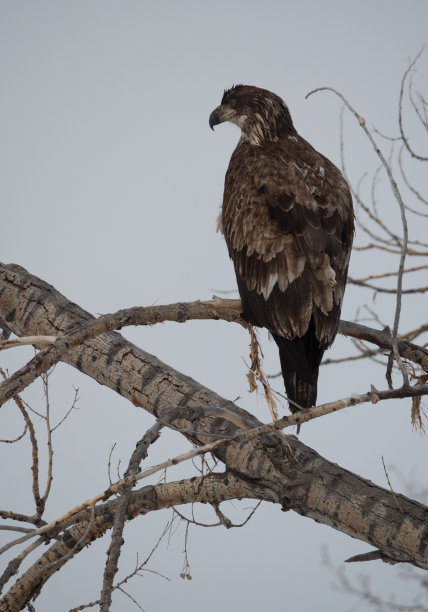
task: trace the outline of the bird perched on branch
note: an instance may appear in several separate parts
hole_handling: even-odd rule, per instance
[[[296,412],[307,409],[316,404],[319,366],[324,352],[332,343],[337,332],[354,232],[354,217],[350,190],[339,169],[298,134],[293,124],[289,110],[281,98],[269,91],[254,86],[236,85],[224,92],[221,104],[209,115],[210,128],[228,120],[241,128],[241,137],[232,155],[226,175],[221,220],[221,226],[235,270],[243,310],[242,317],[253,325],[268,328],[278,346],[282,373],[291,411]]]

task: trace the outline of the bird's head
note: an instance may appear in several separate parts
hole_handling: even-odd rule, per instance
[[[288,108],[280,97],[270,91],[253,86],[243,85],[236,85],[225,91],[220,105],[210,114],[209,123],[212,130],[217,125],[226,121],[234,123],[240,127],[243,139],[253,144],[259,145],[262,141],[276,141],[283,136],[296,134]]]

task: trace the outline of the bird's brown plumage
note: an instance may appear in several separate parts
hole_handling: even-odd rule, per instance
[[[330,346],[337,332],[354,232],[354,220],[351,195],[347,183],[338,169],[298,134],[294,127],[287,107],[279,97],[269,91],[251,86],[238,85],[225,92],[221,104],[210,116],[210,126],[229,120],[241,127],[241,139],[232,155],[226,176],[221,221],[221,226],[235,270],[245,319],[255,325],[267,328],[272,334],[279,348],[283,376],[292,412],[315,405],[319,366],[324,350]]]

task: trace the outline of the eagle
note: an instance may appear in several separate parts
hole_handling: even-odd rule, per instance
[[[316,405],[319,368],[325,350],[330,347],[337,333],[354,233],[354,214],[350,190],[342,174],[332,162],[314,149],[295,129],[288,107],[279,96],[263,88],[239,84],[225,91],[221,103],[209,116],[210,129],[226,120],[235,124],[241,129],[241,137],[231,157],[225,180],[223,203],[219,227],[223,234],[234,266],[242,305],[242,318],[251,324],[268,329],[279,348],[280,363],[290,410],[295,413]]]

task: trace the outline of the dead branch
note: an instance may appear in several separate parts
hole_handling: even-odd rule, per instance
[[[10,340],[6,340],[0,341],[0,351],[15,347],[22,346],[32,345],[39,349],[42,347],[47,346],[51,344],[57,340],[57,336],[27,336],[29,337],[17,338]]]
[[[408,67],[403,76],[400,89],[399,102],[399,112],[398,117],[400,134],[403,142],[407,150],[413,158],[417,159],[421,161],[428,161],[428,157],[422,156],[415,153],[411,147],[406,136],[403,126],[403,119],[402,115],[403,107],[403,98],[405,86],[406,81],[408,76],[413,70],[415,65],[424,50],[423,46],[414,59],[410,62]],[[422,121],[423,126],[425,121]]]
[[[373,243],[369,243],[369,244],[361,246],[353,246],[353,250],[360,251],[375,249],[394,254],[400,254],[400,250],[395,249],[386,247],[385,246]],[[408,256],[427,257],[428,255],[428,251],[417,251],[416,249],[408,248],[407,253]]]
[[[397,344],[399,322],[400,318],[402,298],[402,283],[405,260],[408,250],[408,229],[405,208],[400,191],[393,175],[391,168],[386,159],[374,140],[369,130],[367,129],[365,119],[354,109],[343,95],[334,88],[326,87],[320,87],[306,94],[306,98],[319,91],[330,91],[339,97],[348,109],[355,117],[369,140],[375,152],[379,158],[386,172],[395,198],[399,206],[403,230],[403,237],[401,241],[400,261],[397,278],[396,305],[392,335],[392,349],[396,361],[401,371],[403,379],[404,386],[408,386],[409,382],[407,371],[401,359]]]
[[[119,501],[114,522],[111,540],[111,544],[108,551],[107,560],[104,573],[103,585],[100,598],[100,608],[101,612],[108,612],[110,608],[114,577],[118,570],[118,561],[123,541],[122,536],[132,491],[131,486],[128,486]],[[137,445],[132,455],[127,469],[124,475],[124,479],[138,475],[140,462],[147,457],[148,448],[159,436],[160,431],[163,425],[157,422],[149,429]]]
[[[115,499],[102,506],[95,512],[94,529],[88,531],[91,511],[87,510],[87,519],[70,528],[59,541],[54,543],[20,578],[0,601],[0,612],[8,612],[12,610],[20,610],[32,596],[37,595],[45,582],[61,567],[76,554],[76,543],[86,537],[86,545],[90,544],[103,535],[113,525],[120,499]],[[137,491],[132,492],[128,510],[127,519],[131,520],[137,516],[153,511],[195,501],[214,503],[238,497],[253,497],[253,492],[240,479],[230,475],[216,473],[204,477],[146,487]]]
[[[6,401],[21,391],[60,360],[67,361],[64,354],[96,337],[109,331],[131,325],[148,325],[166,321],[173,321],[182,323],[192,319],[221,319],[228,322],[237,322],[245,327],[249,327],[240,317],[236,305],[236,300],[232,300],[233,308],[227,308],[228,300],[216,300],[204,302],[179,303],[165,306],[147,307],[136,307],[128,309],[123,309],[109,315],[103,315],[96,319],[85,313],[85,321],[77,330],[58,338],[55,342],[41,351],[25,366],[0,385],[0,406]],[[0,273],[5,284],[15,295],[16,289],[14,282],[15,276],[10,277],[12,265],[4,266],[0,265]],[[355,335],[360,338],[357,324],[346,322],[348,332],[344,335]],[[377,332],[370,337],[367,333],[368,328],[365,328],[365,340],[376,343]],[[406,358],[413,360],[411,356],[412,352],[407,350]],[[339,325],[339,333],[343,333],[343,326]],[[394,344],[392,338],[389,347],[393,348]],[[11,299],[10,294],[4,297]],[[397,349],[399,357],[401,352]]]
[[[52,430],[50,422],[50,414],[49,391],[49,373],[47,372],[41,375],[45,399],[46,409],[45,421],[46,423],[47,436],[48,458],[48,470],[45,491],[41,499],[40,509],[39,512],[42,513],[49,495],[53,478],[52,472],[53,466],[53,458],[52,435]]]
[[[391,271],[393,272],[371,275],[357,279],[353,279],[354,282],[358,282],[362,283],[371,280],[381,279],[389,277],[397,276],[398,271]],[[403,274],[406,274],[419,271],[428,269],[428,263],[423,265],[414,267],[403,270]]]
[[[348,282],[351,284],[369,289],[379,293],[385,293],[397,295],[397,289],[391,289],[378,286],[350,277],[348,277]],[[410,294],[425,293],[428,291],[428,286],[423,286],[425,287],[420,287],[402,290],[402,295],[406,294]]]
[[[256,418],[126,341],[116,332],[108,332],[100,339],[95,336],[64,353],[62,358],[90,376],[157,416],[160,420],[194,433],[189,435],[196,444],[203,445],[209,435],[219,436],[219,430],[226,441],[215,447],[216,456],[235,474],[242,473],[247,487],[246,496],[274,502],[370,543],[390,558],[428,567],[428,551],[421,541],[427,510],[416,502],[399,497],[405,515],[396,515],[390,492],[375,486],[327,461],[292,436],[270,433],[267,437],[247,431],[240,434],[249,436],[245,441],[229,439],[237,432],[237,425],[226,416],[231,413],[254,429],[261,425]],[[68,301],[51,287],[20,268],[3,267],[1,273],[0,318],[8,318],[8,324],[14,333],[25,335],[39,333],[62,336],[74,330],[90,327],[94,320],[90,315]],[[389,330],[378,331],[359,325],[341,322],[341,333],[362,338],[384,348],[391,348],[391,334]],[[398,341],[398,349],[421,366],[427,365],[428,352],[408,342]],[[409,519],[414,546],[410,549],[399,534]],[[399,397],[403,390],[379,392],[372,390],[365,396],[370,401],[396,393]],[[388,523],[388,539],[381,536],[385,532],[374,527],[380,516]],[[83,522],[89,511],[86,507],[68,520]],[[215,417],[206,418],[205,407],[215,412],[217,406],[222,407]],[[416,390],[404,390],[416,394],[425,392],[425,386],[420,384]],[[216,307],[214,318],[222,318],[222,310]],[[186,312],[185,305],[175,305],[175,309]],[[355,405],[355,398],[349,398],[347,405]],[[30,307],[33,317],[24,316]],[[360,507],[365,521],[359,521]],[[174,413],[181,406],[178,420]],[[234,310],[229,316],[238,317]],[[284,422],[273,427],[288,425]],[[96,521],[99,515],[96,507]]]
[[[14,400],[24,419],[26,428],[28,428],[32,449],[32,463],[31,467],[32,477],[32,489],[36,510],[35,515],[31,518],[31,522],[38,521],[41,517],[44,511],[45,503],[40,495],[39,484],[39,461],[38,444],[33,424],[25,408],[24,404],[19,395],[14,395]],[[4,371],[0,368],[0,372],[4,380],[8,380]]]
[[[398,157],[398,164],[400,171],[401,176],[406,186],[421,203],[428,206],[428,200],[422,196],[418,190],[417,190],[411,185],[403,166],[402,156],[404,145],[400,149]],[[428,216],[428,214],[413,210],[415,213],[425,217]]]

